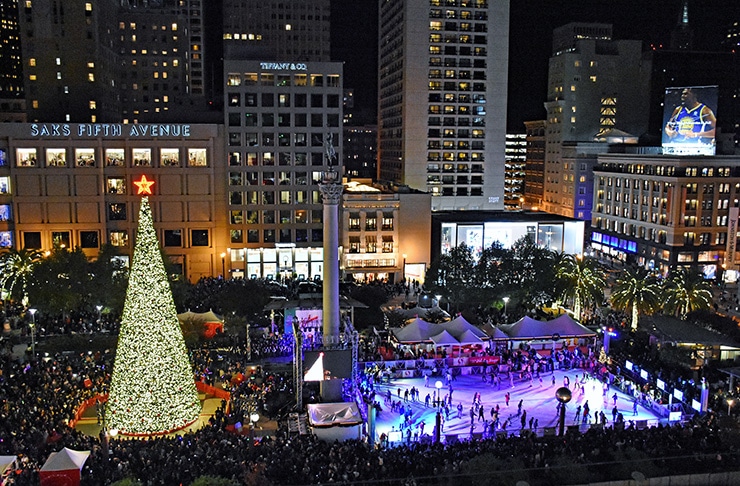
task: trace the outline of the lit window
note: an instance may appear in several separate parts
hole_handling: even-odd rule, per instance
[[[59,80],[63,79],[62,78],[62,76],[61,72],[57,72],[56,74],[56,78]]]
[[[94,74],[95,73],[88,73],[88,80],[89,82],[93,82],[95,81]]]
[[[576,117],[574,116],[572,117],[571,118],[571,123],[576,123]]]
[[[173,31],[177,31],[178,29],[178,27],[176,23],[173,23],[171,26],[171,30]]]
[[[29,74],[29,80],[31,81],[35,81],[37,80],[37,76],[35,74],[31,74],[30,76]]]
[[[35,67],[36,65],[36,59],[34,58],[30,58],[29,61],[29,66]]]
[[[88,12],[92,11],[92,3],[86,3],[85,6],[85,10]]]
[[[58,56],[55,60],[56,64],[57,65],[61,65],[61,60]]]
[[[94,67],[94,62],[89,62],[88,61],[87,66],[90,69],[94,69],[95,65]]]
[[[175,67],[179,66],[179,61],[178,59],[174,59],[173,62],[173,66]]]
[[[90,101],[89,102],[89,109],[91,110],[95,110],[96,108],[96,101],[92,100]]]
[[[574,66],[576,67],[580,67],[581,65],[581,61],[579,60],[575,60],[574,62]]]
[[[597,81],[597,76],[593,75],[591,76],[590,77],[590,81],[595,82]]]
[[[285,30],[288,31],[292,30],[292,28],[291,24],[286,24],[285,26]]]
[[[32,106],[34,109],[38,109],[39,106],[38,101],[39,100],[33,100],[32,102]]]
[[[570,90],[571,92],[575,92],[576,91],[576,87],[575,85],[571,85]]]

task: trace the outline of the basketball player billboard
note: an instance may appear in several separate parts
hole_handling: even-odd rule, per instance
[[[693,87],[671,87],[666,89],[664,108],[664,127],[662,137],[663,154],[689,155],[715,155],[716,110],[718,97],[718,86],[712,86]]]

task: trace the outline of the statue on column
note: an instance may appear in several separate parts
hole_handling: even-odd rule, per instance
[[[324,141],[324,146],[327,163],[330,167],[334,166],[337,155],[333,143],[333,136],[330,132],[325,134]]]

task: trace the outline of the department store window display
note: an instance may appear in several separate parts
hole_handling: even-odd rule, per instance
[[[106,190],[108,194],[126,194],[126,189],[125,178],[121,177],[108,177],[106,183]]]
[[[10,177],[6,176],[0,176],[0,194],[10,194]]]
[[[37,150],[34,148],[20,148],[16,150],[17,167],[35,167],[37,164]]]
[[[160,162],[162,166],[171,167],[178,167],[180,164],[179,149],[173,148],[164,148],[160,150]]]
[[[191,167],[203,167],[207,166],[207,152],[205,148],[192,148],[188,150],[188,165]]]
[[[80,248],[99,248],[99,235],[98,231],[80,231]]]
[[[133,166],[151,166],[151,149],[146,148],[134,148],[132,152]]]
[[[37,231],[31,231],[29,232],[23,232],[23,244],[24,248],[31,249],[42,249],[41,242],[41,233]]]
[[[108,221],[125,221],[127,218],[127,214],[126,207],[125,203],[112,203],[108,205]]]
[[[76,167],[95,167],[96,163],[95,158],[95,149],[91,148],[80,148],[75,150],[75,155]]]
[[[70,248],[70,233],[67,231],[62,231],[58,232],[52,232],[51,237],[52,235],[52,243],[54,247],[66,248]]]
[[[13,247],[13,235],[11,231],[0,231],[0,248],[7,249]]]
[[[182,247],[182,229],[177,229],[175,230],[164,230],[164,239],[163,237],[165,247]]]
[[[7,164],[7,155],[5,150],[0,149],[0,167],[8,165]]]
[[[111,246],[116,247],[127,247],[129,239],[128,236],[128,232],[125,230],[114,230],[109,232],[109,242]]]
[[[66,167],[67,163],[66,150],[62,148],[46,148],[46,163],[47,167]]]
[[[10,205],[8,204],[1,204],[0,207],[0,222],[9,221],[10,221],[11,209]]]
[[[124,149],[120,148],[105,149],[105,162],[106,166],[123,167],[125,164],[125,160]]]

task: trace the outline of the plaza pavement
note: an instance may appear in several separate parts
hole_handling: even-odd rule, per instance
[[[507,434],[519,434],[521,430],[521,418],[518,414],[518,404],[522,400],[522,411],[526,411],[526,429],[529,429],[529,418],[538,420],[538,429],[533,431],[539,435],[551,432],[558,424],[556,390],[563,386],[565,377],[569,377],[573,399],[567,404],[565,426],[577,425],[574,419],[578,405],[582,406],[588,401],[592,425],[596,415],[603,410],[608,420],[607,427],[612,425],[613,394],[617,394],[617,407],[628,426],[630,421],[647,421],[646,425],[656,425],[660,418],[641,405],[637,406],[637,415],[633,414],[633,398],[611,386],[604,395],[602,382],[590,378],[582,390],[574,391],[576,377],[583,378],[584,369],[559,370],[542,374],[542,386],[538,379],[519,381],[512,388],[508,379],[503,379],[499,387],[482,381],[482,375],[459,375],[452,382],[452,405],[448,419],[443,423],[441,440],[445,442],[446,436],[457,434],[458,440],[466,440],[484,433],[486,426],[476,413],[471,426],[470,410],[476,393],[480,393],[485,419],[490,425],[491,419],[490,408],[500,405],[499,422],[510,419],[506,429]],[[392,400],[401,402],[405,408],[410,406],[412,410],[411,441],[417,435],[421,438],[421,423],[424,423],[423,434],[433,438],[436,414],[433,404],[436,380],[445,381],[440,377],[430,378],[427,388],[423,377],[394,379],[388,384],[375,385],[376,397],[382,408],[376,418],[376,438],[385,432],[392,444],[407,440],[400,430],[403,418],[399,413],[391,410],[390,404],[385,403],[387,391],[391,391]],[[416,387],[419,391],[419,401],[404,401],[404,391]],[[446,383],[439,394],[443,397],[450,392]],[[581,419],[577,423],[582,431],[588,430],[589,424],[583,424]],[[463,406],[462,417],[458,417],[457,407],[460,402]],[[430,406],[425,406],[425,396],[430,394]],[[506,392],[510,393],[509,406],[505,402]],[[551,384],[554,375],[555,385]],[[400,399],[398,393],[401,388]]]

